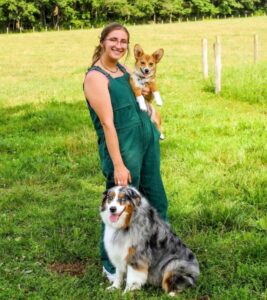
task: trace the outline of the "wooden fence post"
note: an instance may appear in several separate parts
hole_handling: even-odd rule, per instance
[[[256,64],[258,62],[259,52],[259,41],[258,36],[256,33],[254,36],[254,63]]]
[[[215,92],[216,94],[220,92],[221,90],[221,67],[222,69],[221,60],[221,44],[220,39],[217,35],[216,40],[216,41],[213,46],[214,46],[215,64]]]
[[[208,77],[208,41],[205,37],[203,40],[202,38],[202,61],[203,73],[204,79],[207,79]]]

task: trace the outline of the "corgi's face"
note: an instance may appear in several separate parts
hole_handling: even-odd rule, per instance
[[[152,77],[156,72],[156,66],[157,64],[161,59],[164,53],[164,51],[162,48],[157,50],[151,55],[145,54],[143,50],[140,45],[136,44],[134,47],[134,53],[136,61],[135,66],[136,71],[140,76],[145,77]]]

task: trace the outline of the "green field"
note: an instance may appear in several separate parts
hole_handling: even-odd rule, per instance
[[[236,300],[267,299],[267,58],[267,17],[255,17],[250,18],[153,25],[129,26],[131,37],[131,49],[137,41],[149,53],[160,47],[164,47],[165,55],[158,67],[158,84],[164,103],[161,111],[166,139],[161,143],[162,175],[169,201],[170,222],[174,230],[196,254],[200,263],[201,273],[197,287],[180,295],[178,299],[195,299]],[[98,210],[105,184],[104,178],[101,173],[94,130],[88,114],[82,91],[83,78],[101,29],[73,31],[0,35],[0,225],[0,299],[170,299],[159,289],[148,286],[141,291],[123,296],[121,290],[113,293],[105,291],[108,284],[101,274],[98,248],[100,221]],[[223,73],[221,95],[213,94],[213,77],[214,69],[212,45],[217,35],[221,37]],[[210,79],[203,81],[201,69],[201,40],[208,37]],[[261,46],[258,65],[253,64],[253,36],[257,32]],[[125,64],[133,66],[133,54]]]

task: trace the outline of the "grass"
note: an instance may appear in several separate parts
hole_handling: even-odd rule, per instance
[[[266,17],[128,27],[131,33],[131,44],[138,42],[151,52],[159,47],[165,48],[165,55],[158,68],[158,81],[164,104],[161,110],[166,138],[161,144],[162,174],[169,201],[169,211],[171,223],[175,231],[195,251],[200,263],[201,275],[196,289],[185,291],[178,299],[200,299],[204,297],[219,300],[267,299],[267,231],[266,112],[267,52]],[[98,248],[100,219],[98,209],[105,182],[101,173],[94,130],[89,118],[81,87],[82,79],[100,31],[96,29],[88,31],[74,31],[5,35],[0,35],[0,43],[6,46],[0,48],[0,137],[0,223],[0,299],[169,299],[161,290],[153,287],[145,287],[142,291],[122,297],[121,291],[111,293],[104,291],[108,284],[102,277]],[[223,55],[223,72],[222,93],[218,95],[213,94],[213,80],[212,43],[217,35],[221,36]],[[201,74],[201,40],[204,36],[209,39],[210,80],[203,81]],[[53,271],[52,264],[82,265],[85,270],[78,276],[71,276],[68,272],[60,273]],[[260,62],[253,66],[253,33],[258,33],[260,40]],[[126,64],[133,65],[133,57]]]

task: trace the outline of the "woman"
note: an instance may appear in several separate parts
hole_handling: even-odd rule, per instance
[[[84,91],[90,113],[98,138],[98,144],[101,163],[103,173],[106,178],[106,187],[107,189],[116,185],[124,185],[131,184],[141,191],[151,204],[156,208],[163,219],[167,220],[167,200],[160,173],[160,159],[159,138],[160,134],[146,112],[140,110],[129,83],[129,73],[126,68],[118,62],[129,50],[129,32],[125,27],[117,23],[112,23],[104,28],[101,34],[99,45],[95,49],[91,68],[89,68],[84,81]],[[100,247],[101,249],[101,258],[103,265],[103,269],[111,281],[112,279],[111,274],[115,274],[115,269],[109,261],[105,252],[102,239]],[[142,94],[146,95],[148,91],[144,90]],[[103,225],[102,227],[102,238],[103,236]]]

